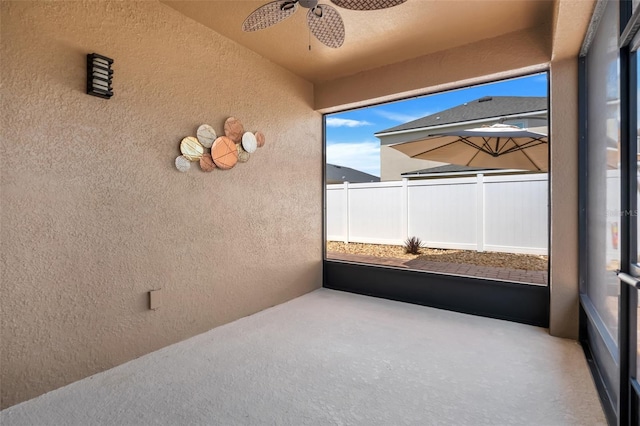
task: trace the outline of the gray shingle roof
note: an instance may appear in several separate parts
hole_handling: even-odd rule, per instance
[[[445,165],[403,173],[401,174],[404,175],[427,174],[438,173],[468,172],[492,170],[496,169],[490,169],[479,167],[472,167],[460,165],[448,164],[450,165]]]
[[[520,114],[539,111],[547,110],[547,97],[496,96],[486,96],[431,115],[390,128],[381,131],[375,134],[405,130],[416,129],[438,125],[450,124],[462,122]]]
[[[359,171],[352,168],[330,164],[326,164],[326,183],[339,182],[361,183],[370,182],[379,182],[380,178],[376,176]]]

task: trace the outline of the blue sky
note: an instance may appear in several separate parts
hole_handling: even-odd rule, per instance
[[[441,111],[484,96],[547,96],[547,73],[542,73],[520,78],[467,88],[390,103],[333,114],[328,114],[326,118],[326,159],[327,163],[350,167],[376,176],[380,176],[379,139],[374,136],[376,132]]]

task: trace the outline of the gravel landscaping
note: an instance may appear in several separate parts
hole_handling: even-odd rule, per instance
[[[423,248],[418,255],[407,254],[402,246],[374,244],[348,243],[328,241],[327,246],[327,253],[332,252],[410,260],[418,258],[435,262],[444,262],[516,269],[535,271],[545,271],[548,267],[548,257],[544,255],[533,255],[491,252],[480,252],[464,250],[458,250]]]

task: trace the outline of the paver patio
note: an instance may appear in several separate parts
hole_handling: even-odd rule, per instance
[[[534,271],[474,265],[470,264],[428,261],[419,259],[407,260],[402,259],[352,254],[348,254],[337,252],[327,252],[327,259],[382,265],[433,272],[477,277],[542,285],[548,285],[548,275],[547,271]]]

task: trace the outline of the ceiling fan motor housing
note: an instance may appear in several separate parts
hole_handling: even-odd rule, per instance
[[[305,8],[312,9],[316,7],[318,3],[318,0],[299,0],[300,7],[301,6]]]

